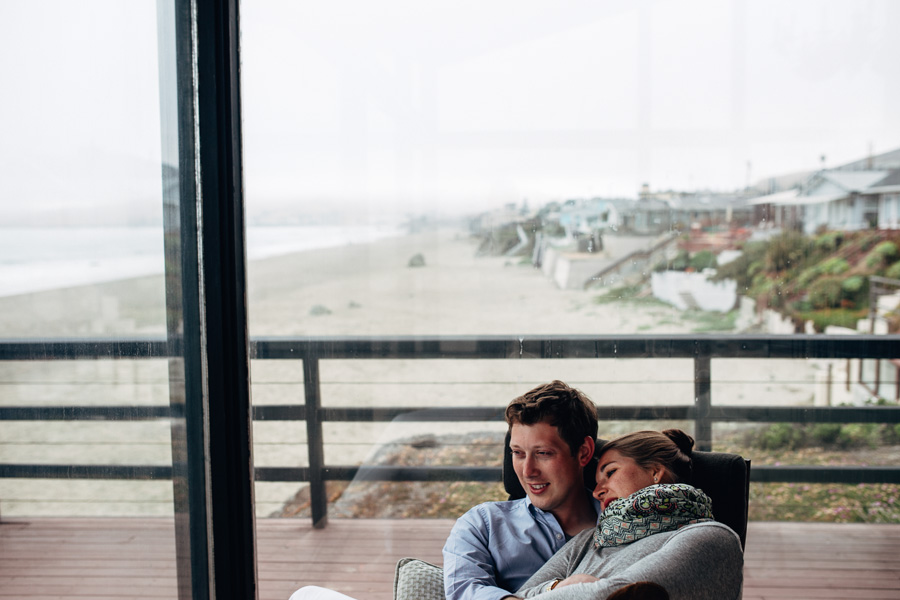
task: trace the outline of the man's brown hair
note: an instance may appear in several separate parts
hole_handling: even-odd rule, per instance
[[[588,436],[596,440],[598,432],[598,424],[596,406],[584,393],[558,380],[541,385],[512,400],[506,409],[505,417],[510,430],[514,424],[530,425],[545,422],[557,428],[560,436],[569,446],[573,457],[584,442],[584,438]]]

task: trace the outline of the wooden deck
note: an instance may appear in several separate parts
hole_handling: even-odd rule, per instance
[[[11,519],[0,522],[0,598],[22,600],[140,598],[177,599],[174,530],[172,519],[38,519],[28,520]],[[445,520],[333,520],[325,530],[312,530],[308,520],[266,519],[257,521],[260,600],[286,600],[294,589],[309,583],[333,588],[363,600],[388,600],[390,596],[395,560],[409,555],[440,564],[440,549],[453,521]],[[889,599],[900,599],[900,525],[858,525],[751,522],[749,529],[745,565],[744,600]]]

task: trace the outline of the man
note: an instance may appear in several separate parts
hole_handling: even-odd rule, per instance
[[[535,388],[510,402],[506,410],[506,420],[509,427],[513,468],[526,494],[521,500],[483,503],[471,509],[457,520],[443,549],[445,593],[447,600],[498,600],[509,597],[569,539],[584,529],[596,525],[600,504],[584,486],[583,470],[593,457],[598,429],[595,405],[582,393],[559,380]],[[307,586],[295,592],[290,600],[354,600],[348,596],[321,587]]]
[[[510,402],[506,410],[506,419],[509,429],[513,468],[526,494],[526,498],[511,501],[483,503],[471,509],[458,519],[443,549],[444,586],[447,600],[499,600],[510,596],[570,538],[584,529],[595,526],[600,509],[590,490],[584,487],[583,472],[593,456],[598,429],[596,407],[584,394],[559,380],[535,388]]]

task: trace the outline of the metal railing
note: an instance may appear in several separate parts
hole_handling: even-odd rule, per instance
[[[412,481],[501,481],[500,467],[444,466],[384,466],[326,465],[324,459],[323,422],[390,422],[400,417],[408,421],[459,422],[502,422],[504,407],[323,407],[319,369],[322,360],[402,359],[552,360],[565,359],[693,359],[694,405],[644,406],[597,406],[600,420],[693,420],[698,449],[712,450],[712,425],[717,422],[866,423],[900,423],[900,406],[833,407],[725,406],[713,404],[711,362],[712,358],[797,359],[891,359],[900,357],[898,336],[843,336],[805,335],[793,336],[635,335],[627,336],[548,336],[517,338],[501,336],[328,338],[258,338],[251,341],[251,358],[261,360],[302,360],[303,366],[304,405],[269,405],[253,407],[254,421],[306,421],[309,467],[256,467],[255,480],[271,482],[309,482],[313,523],[324,526],[327,514],[325,480]],[[167,358],[169,354],[165,338],[125,339],[0,341],[0,361],[46,361],[98,359],[138,359]],[[179,405],[163,406],[2,406],[0,412],[1,421],[146,420],[175,419],[183,416]],[[764,482],[900,483],[900,467],[753,465],[751,481]],[[0,464],[0,478],[164,479],[172,477],[172,466],[141,465]]]

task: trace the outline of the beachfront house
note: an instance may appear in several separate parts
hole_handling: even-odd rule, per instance
[[[726,193],[706,191],[679,193],[672,201],[673,222],[692,228],[747,227],[752,223],[752,209],[745,194],[738,192]]]
[[[798,195],[796,201],[803,206],[803,231],[810,234],[822,230],[839,230],[848,231],[875,228],[878,222],[878,196],[871,193],[870,188],[890,175],[888,171],[842,171],[832,170],[819,172],[811,177],[802,193]]]
[[[875,228],[897,228],[900,204],[900,149],[846,164],[836,168],[820,170],[808,176],[803,183],[792,188],[755,197],[750,201],[750,205],[757,207],[759,220],[776,227],[799,229],[809,234],[825,230],[850,231]]]
[[[900,168],[892,171],[889,175],[870,188],[867,192],[877,196],[877,227],[880,229],[900,229]]]
[[[564,229],[567,236],[572,237],[591,235],[594,231],[617,230],[622,224],[622,218],[615,203],[609,200],[601,198],[592,198],[588,199],[572,199],[563,203],[558,212],[558,222]]]

